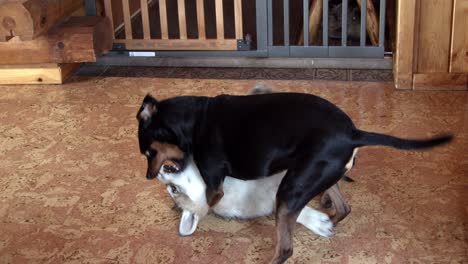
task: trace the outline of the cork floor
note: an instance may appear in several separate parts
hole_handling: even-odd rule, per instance
[[[456,140],[450,145],[423,152],[401,151],[379,147],[363,149],[358,153],[356,164],[351,175],[357,182],[340,184],[352,208],[351,214],[337,226],[335,236],[322,239],[298,224],[294,238],[295,252],[289,263],[468,263],[468,164],[466,152],[468,145],[468,93],[441,91],[395,91],[386,73],[372,73],[369,81],[325,81],[323,71],[286,70],[172,69],[116,67],[109,69],[84,67],[64,85],[0,86],[0,263],[264,263],[271,257],[275,237],[273,217],[265,217],[250,221],[228,221],[209,216],[201,222],[196,233],[190,237],[178,237],[177,230],[179,213],[171,209],[172,203],[160,182],[145,180],[146,161],[139,153],[136,134],[137,126],[135,116],[144,95],[149,92],[158,98],[186,95],[244,94],[260,80],[278,90],[311,93],[324,97],[344,109],[353,119],[359,128],[405,137],[425,137],[450,131],[456,134]]]

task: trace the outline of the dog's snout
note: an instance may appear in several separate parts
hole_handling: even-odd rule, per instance
[[[154,173],[152,169],[149,167],[148,167],[146,175],[146,177],[148,180],[155,179],[157,175],[157,173]]]
[[[156,178],[156,174],[154,174],[150,173],[146,175],[146,178],[150,180],[151,179],[152,179]]]

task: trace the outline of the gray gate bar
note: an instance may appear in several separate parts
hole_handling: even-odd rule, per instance
[[[366,28],[367,8],[367,0],[362,0],[361,3],[361,16],[360,35],[360,46],[362,47],[366,46]]]
[[[274,0],[267,0],[268,3],[267,8],[268,16],[267,14],[268,20],[267,18],[268,24],[268,46],[273,46],[273,8],[272,1]]]
[[[304,15],[303,22],[303,45],[305,46],[309,46],[309,0],[304,0],[303,3],[303,17]]]
[[[384,39],[385,23],[385,0],[380,0],[380,5],[379,24],[379,47],[383,47],[384,43]]]
[[[328,0],[323,0],[323,8],[322,23],[323,41],[322,46],[328,46],[328,6]]]
[[[284,34],[284,44],[285,46],[289,46],[289,0],[284,0],[283,3],[283,14],[284,22],[283,20]]]
[[[346,46],[347,44],[347,16],[348,4],[348,0],[343,0],[342,5],[342,41],[342,46]],[[365,1],[367,0],[363,0]]]

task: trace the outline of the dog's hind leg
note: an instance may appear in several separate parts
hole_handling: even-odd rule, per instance
[[[279,187],[276,197],[276,222],[277,238],[275,252],[274,256],[270,263],[279,264],[287,260],[293,253],[293,230],[297,219],[300,213],[308,202],[324,190],[330,187],[339,180],[342,174],[342,170],[336,170],[334,164],[332,165],[327,161],[316,161],[310,159],[302,161],[300,166],[296,166],[288,170]],[[333,225],[327,215],[320,217],[313,218],[320,222],[312,225],[319,227],[324,226],[329,226],[329,230],[322,231],[316,230],[320,235],[331,235]]]
[[[351,211],[351,209],[349,205],[346,201],[342,194],[340,189],[338,183],[337,183],[325,191],[321,198],[321,204],[323,208],[331,209],[335,212],[330,216],[334,224],[336,224],[345,218]]]

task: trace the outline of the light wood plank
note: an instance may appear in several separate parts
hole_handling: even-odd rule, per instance
[[[397,19],[397,41],[396,45],[397,47],[395,57],[394,75],[396,88],[401,89],[412,89],[413,73],[413,51],[415,39],[415,29],[417,0],[398,0]]]
[[[224,39],[224,24],[223,5],[223,0],[216,0],[215,3],[216,23],[217,35],[217,39],[220,40]]]
[[[414,74],[413,83],[415,90],[468,90],[468,75],[464,73],[452,73],[442,72],[436,73],[418,73]]]
[[[235,27],[235,31],[236,39],[243,39],[243,21],[242,4],[242,0],[234,0],[234,7]]]
[[[212,39],[201,40],[197,39],[192,39],[182,40],[174,39],[164,40],[160,39],[142,40],[138,39],[130,40],[124,40],[118,39],[113,43],[121,43],[125,44],[127,49],[136,50],[237,50],[237,40],[233,39],[226,39],[222,40]]]
[[[146,0],[141,0],[141,12],[142,20],[143,34],[143,38],[145,39],[149,39],[151,38],[150,33],[150,25],[149,18],[148,5],[148,1]]]
[[[450,56],[450,72],[468,72],[468,0],[455,0],[454,5],[453,11],[452,28],[452,34]]]
[[[162,39],[168,39],[168,26],[166,0],[159,0],[159,7],[160,17],[161,33]]]
[[[78,68],[80,64],[64,64],[60,65],[54,64],[40,64],[38,65],[14,65],[6,67],[4,66],[0,67],[0,84],[62,84],[68,77],[72,75],[74,71]]]
[[[130,11],[129,0],[122,0],[123,13],[124,17],[125,33],[125,38],[128,39],[132,39],[132,33],[131,16]]]
[[[104,0],[105,12],[106,15],[109,19],[111,24],[112,32],[113,39],[115,39],[114,28],[113,14],[112,9],[112,5],[111,0]]]
[[[205,21],[204,4],[204,0],[197,0],[197,15],[198,33],[198,38],[202,40],[205,39],[206,39],[206,32]]]
[[[186,19],[185,4],[185,0],[178,0],[178,13],[179,25],[179,29],[180,39],[185,40],[187,39],[187,32]]]
[[[417,72],[423,73],[436,72],[449,72],[450,41],[452,18],[452,11],[453,1],[439,0],[425,0],[421,2],[420,9],[420,15],[417,48],[418,52],[417,63]]]

